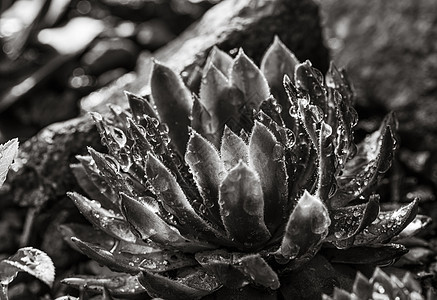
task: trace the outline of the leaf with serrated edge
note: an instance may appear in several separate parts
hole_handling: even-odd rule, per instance
[[[226,174],[225,168],[215,147],[198,133],[192,130],[185,155],[185,160],[190,168],[203,199],[203,203],[205,206],[207,216],[212,220],[219,220],[218,195],[219,186]]]
[[[213,65],[224,75],[226,76],[232,64],[232,57],[214,45],[208,56],[204,69],[202,73],[205,74],[210,66]]]
[[[137,239],[136,237],[130,230],[129,224],[125,221],[122,215],[116,213],[110,209],[106,209],[102,207],[100,203],[94,200],[89,199],[84,196],[77,193],[68,193],[68,195],[73,201],[83,215],[94,225],[101,229],[101,230],[114,237],[129,242],[135,243]]]
[[[17,138],[11,140],[4,144],[0,145],[0,186],[2,186],[6,179],[6,177],[11,165],[15,159],[17,155],[18,151],[18,147],[19,143]]]
[[[248,58],[241,48],[240,49],[237,56],[234,60],[231,68],[231,72],[229,77],[232,84],[236,86],[239,90],[243,92],[246,106],[251,108],[258,109],[262,102],[270,96],[270,89],[264,76],[258,68],[249,57]]]
[[[220,151],[221,159],[227,171],[234,167],[241,160],[248,165],[248,153],[249,149],[244,140],[237,135],[227,126],[225,126],[222,138],[221,146]]]
[[[190,124],[189,115],[191,111],[192,103],[191,95],[189,91],[185,86],[179,75],[175,73],[172,69],[160,63],[155,61],[153,67],[150,84],[152,96],[161,121],[162,122],[167,124],[169,128],[169,135],[180,154],[183,155],[188,139],[188,127]]]
[[[55,277],[55,268],[53,263],[49,256],[43,251],[30,247],[26,247],[20,249],[12,256],[5,260],[1,261],[0,266],[0,276],[2,284],[7,284],[15,278],[18,272],[23,271],[39,279],[49,286],[52,287]]]
[[[249,146],[249,166],[258,173],[261,183],[264,196],[265,207],[264,211],[266,224],[269,231],[273,234],[277,228],[285,219],[285,210],[288,199],[288,175],[287,177],[284,155],[284,147],[279,143],[270,130],[260,122],[256,121],[250,137]]]

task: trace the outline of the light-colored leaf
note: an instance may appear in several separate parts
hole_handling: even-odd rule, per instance
[[[30,247],[26,247],[20,249],[12,256],[0,263],[1,284],[9,284],[14,279],[18,272],[23,271],[33,276],[42,281],[51,287],[53,284],[55,277],[55,267],[50,257],[43,251]]]
[[[18,146],[19,144],[18,139],[15,138],[2,145],[0,145],[0,185],[1,187],[6,179],[6,177],[11,165],[16,157],[16,156],[18,152]]]

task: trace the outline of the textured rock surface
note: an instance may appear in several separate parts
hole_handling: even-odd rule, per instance
[[[188,79],[191,71],[204,62],[207,52],[216,43],[226,51],[242,46],[248,54],[258,60],[271,42],[275,34],[302,59],[311,59],[315,65],[325,71],[328,63],[328,53],[322,43],[317,6],[310,0],[281,0],[277,1],[261,0],[227,0],[216,6],[204,16],[202,20],[169,45],[155,53],[155,57],[186,75]],[[19,160],[27,165],[19,163],[8,179],[9,190],[7,194],[23,205],[39,205],[61,196],[75,184],[69,169],[69,163],[73,162],[75,155],[84,151],[87,145],[95,147],[99,144],[96,129],[87,116],[50,126],[22,145]],[[86,109],[104,111],[107,103],[116,103],[124,105],[123,89],[138,93],[146,93],[151,63],[149,55],[145,54],[140,59],[138,66],[138,76],[130,74],[124,76],[111,86],[93,94],[83,101],[83,105]]]

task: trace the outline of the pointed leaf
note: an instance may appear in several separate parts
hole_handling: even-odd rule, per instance
[[[379,202],[377,197],[370,197],[369,203],[330,210],[330,218],[332,222],[330,228],[330,236],[327,240],[343,240],[351,238],[372,222],[378,216],[379,210]]]
[[[202,196],[204,205],[207,210],[207,216],[212,220],[220,220],[219,216],[218,197],[220,183],[221,183],[225,175],[226,171],[224,166],[220,159],[219,153],[213,145],[195,131],[192,130],[185,155],[185,159],[191,170],[194,178],[199,188],[200,193]]]
[[[248,58],[241,48],[233,63],[230,75],[230,80],[239,90],[243,92],[246,106],[258,110],[262,102],[270,96],[270,90],[267,81],[262,73],[249,57]]]
[[[212,293],[220,287],[220,284],[215,277],[210,275],[203,270],[199,268],[190,273],[184,277],[175,280],[161,275],[148,272],[143,272],[139,279],[140,283],[144,286],[150,296],[162,298],[170,300],[184,300],[199,299],[207,295]]]
[[[426,228],[431,224],[432,220],[430,217],[423,215],[416,215],[415,219],[404,228],[398,235],[393,238],[393,241],[398,241],[398,240],[406,238],[415,236]]]
[[[178,219],[181,224],[184,224],[184,228],[189,228],[191,232],[195,232],[209,241],[215,241],[226,244],[233,244],[224,237],[224,235],[204,220],[195,212],[175,178],[163,164],[153,155],[149,154],[147,161],[147,174],[152,185],[159,199],[166,205],[166,209]]]
[[[308,60],[296,66],[295,77],[296,87],[307,92],[309,96],[311,104],[316,106],[320,108],[323,113],[327,112],[327,103],[326,90],[324,86],[324,79],[322,73],[318,70],[312,67],[310,62]]]
[[[248,147],[242,138],[237,135],[227,126],[225,126],[223,134],[221,146],[220,151],[221,159],[224,165],[226,170],[228,171],[232,168],[237,165],[240,160],[247,164],[248,164]]]
[[[333,193],[335,193],[336,186],[335,177],[336,170],[335,165],[335,159],[334,150],[332,144],[332,128],[322,120],[320,130],[318,131],[319,147],[318,151],[319,155],[318,168],[318,183],[316,192],[319,198],[324,202],[328,202]]]
[[[261,182],[265,203],[264,207],[265,221],[270,233],[274,233],[281,222],[285,220],[285,210],[288,199],[288,180],[285,163],[284,154],[284,148],[277,140],[271,132],[263,125],[256,121],[249,142],[249,161],[250,167],[258,173]]]
[[[98,276],[76,275],[65,278],[60,282],[79,289],[84,287],[88,290],[96,292],[102,293],[104,287],[108,289],[113,297],[127,298],[132,297],[146,297],[146,291],[143,286],[140,285],[136,276],[129,275],[129,274],[120,273],[115,276]]]
[[[232,64],[232,57],[226,53],[215,46],[214,45],[208,56],[203,73],[204,75],[207,71],[207,69],[211,66],[209,65],[214,65],[222,74],[227,75]]]
[[[102,207],[100,203],[94,200],[91,200],[77,193],[70,192],[68,195],[73,201],[80,211],[84,216],[87,220],[100,229],[113,237],[129,242],[135,243],[137,239],[136,237],[130,230],[129,224],[124,220],[123,216],[109,209]]]
[[[207,249],[208,245],[204,243],[191,242],[185,238],[174,228],[169,225],[164,221],[154,212],[152,207],[149,206],[145,203],[141,203],[122,193],[122,203],[125,215],[127,220],[140,235],[143,240],[149,239],[165,247],[180,249],[186,252],[191,252],[198,251],[202,249]]]
[[[352,200],[369,191],[375,184],[379,175],[387,171],[391,164],[396,143],[392,131],[395,127],[395,121],[393,115],[388,115],[381,126],[379,130],[366,137],[358,146],[357,153],[354,158],[348,161],[345,166],[342,174],[337,180],[339,188],[337,193],[333,199],[332,203],[334,207],[338,207],[343,206]]]
[[[389,241],[403,230],[407,225],[413,221],[417,213],[418,207],[418,201],[416,200],[394,211],[384,212],[380,212],[378,216],[374,222],[368,226],[360,233],[355,236],[354,245],[360,245],[372,243],[384,243]]]
[[[6,177],[11,165],[15,159],[17,155],[18,151],[18,147],[19,143],[17,138],[16,138],[9,141],[4,144],[0,145],[0,187],[1,187],[6,179]]]
[[[151,91],[161,122],[166,123],[169,128],[169,135],[173,143],[181,155],[184,153],[188,139],[188,127],[190,124],[189,115],[191,111],[192,103],[190,92],[185,86],[180,76],[168,67],[155,61],[153,67],[151,78]]]
[[[390,297],[392,296],[394,291],[394,287],[391,280],[389,276],[378,267],[377,266],[370,280],[370,283],[373,284],[374,288],[374,294],[376,293],[377,295],[372,295],[373,299],[379,296],[379,294],[382,294],[387,296]]]
[[[268,288],[275,289],[279,288],[280,282],[279,284],[278,276],[259,254],[231,253],[221,250],[217,250],[211,251],[200,252],[196,254],[196,260],[207,270],[211,272],[219,279],[221,283],[230,288],[240,288],[248,284],[250,281]]]
[[[292,126],[294,119],[290,116],[289,111],[291,103],[289,101],[288,96],[284,88],[283,83],[284,74],[290,78],[294,79],[295,66],[299,64],[299,62],[292,52],[283,44],[277,36],[275,36],[274,41],[265,54],[262,60],[260,69],[266,78],[271,89],[273,96],[277,99],[282,108],[282,116],[286,125]]]
[[[327,248],[323,250],[323,255],[328,258],[330,262],[334,263],[353,264],[367,264],[386,265],[391,264],[397,259],[408,252],[408,249],[401,245],[397,244],[387,244],[385,245],[377,245],[358,247],[352,247],[348,249],[344,250],[337,249],[333,248]]]
[[[71,238],[75,237],[85,242],[92,243],[106,249],[110,249],[115,246],[115,243],[119,240],[117,240],[103,232],[92,227],[92,226],[80,224],[71,223],[69,224],[64,224],[60,225],[59,230],[63,236],[63,240],[71,247],[77,251],[80,252],[75,243],[72,242]]]
[[[118,207],[101,192],[101,189],[96,186],[90,178],[87,173],[87,171],[83,165],[84,164],[71,164],[70,167],[80,187],[92,198],[96,200],[105,207],[113,210],[118,212]]]
[[[249,255],[245,256],[238,260],[238,263],[241,267],[243,272],[250,277],[253,282],[268,288],[275,290],[279,288],[280,284],[278,276],[275,272],[258,253],[254,255]]]
[[[229,238],[238,242],[249,248],[259,245],[267,241],[271,236],[264,222],[264,202],[262,189],[260,180],[256,173],[241,161],[238,165],[231,169],[223,181],[220,187],[220,191],[219,200],[221,216]]]
[[[328,233],[329,227],[331,223],[327,208],[319,198],[311,195],[305,190],[291,214],[286,227],[279,254],[286,259],[311,258],[319,248],[324,239]]]
[[[142,120],[144,119],[144,115],[147,115],[154,118],[158,118],[158,117],[153,107],[149,101],[142,97],[126,91],[124,92],[128,100],[133,116],[135,119],[135,121],[142,125]]]
[[[51,287],[52,287],[55,277],[55,268],[53,263],[49,256],[43,251],[30,247],[26,247],[20,249],[12,256],[7,259],[0,262],[0,280],[3,285],[7,285],[16,277],[17,273],[23,271],[35,277]]]

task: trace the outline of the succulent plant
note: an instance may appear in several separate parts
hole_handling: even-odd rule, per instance
[[[414,277],[409,271],[400,279],[394,275],[390,275],[390,276],[377,267],[374,272],[371,278],[367,279],[362,273],[358,272],[353,285],[352,292],[350,293],[344,290],[336,288],[335,289],[332,297],[323,294],[323,300],[359,300],[376,299],[374,300],[383,299],[402,299],[423,300],[425,299],[422,293],[422,288],[420,282],[414,278]]]
[[[122,273],[99,277],[79,276],[64,279],[65,283],[101,291],[106,288],[113,296],[121,297],[147,292],[150,296],[168,299],[199,299],[224,288],[230,291],[249,286],[274,296],[287,275],[302,269],[318,253],[333,262],[357,264],[388,264],[407,251],[403,245],[389,243],[399,233],[412,234],[421,229],[427,221],[426,217],[416,216],[418,205],[416,200],[394,211],[379,211],[379,195],[374,192],[378,179],[390,166],[396,144],[396,121],[393,113],[386,116],[378,130],[356,145],[353,140],[353,128],[357,122],[357,113],[352,107],[354,93],[345,73],[332,64],[325,77],[307,61],[301,64],[279,39],[275,39],[262,60],[260,69],[240,50],[234,59],[216,47],[211,51],[201,75],[199,92],[189,90],[179,75],[163,64],[155,61],[151,78],[151,94],[144,97],[126,93],[130,106],[130,111],[111,106],[112,117],[104,118],[96,112],[92,114],[108,154],[101,153],[89,148],[89,156],[78,156],[79,163],[72,166],[79,183],[89,198],[75,192],[68,194],[80,211],[98,229],[76,224],[67,224],[62,227],[66,239],[73,247],[114,271]],[[414,227],[406,227],[414,220]]]

